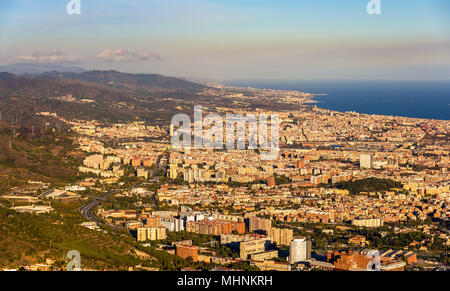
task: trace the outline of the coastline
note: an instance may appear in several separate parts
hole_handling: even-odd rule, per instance
[[[342,81],[334,80],[332,81],[236,81],[230,82],[226,85],[243,87],[248,86],[261,89],[285,90],[294,90],[299,92],[303,92],[313,95],[307,104],[315,105],[320,108],[340,112],[357,112],[361,114],[392,116],[429,120],[437,120],[450,121],[450,110],[448,101],[450,98],[450,81]]]

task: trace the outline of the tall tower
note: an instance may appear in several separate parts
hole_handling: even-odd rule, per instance
[[[169,133],[169,134],[171,138],[174,134],[174,126],[172,123],[170,126]]]
[[[373,156],[369,154],[361,154],[360,157],[360,168],[363,169],[369,169],[373,168]]]
[[[269,178],[268,181],[268,187],[271,188],[275,187],[276,186],[275,179],[273,176]]]
[[[169,174],[169,178],[172,179],[176,179],[178,176],[177,165],[175,164],[170,164]]]
[[[289,256],[289,261],[291,264],[308,260],[311,258],[311,241],[310,241],[305,238],[296,238],[291,241],[290,245]]]

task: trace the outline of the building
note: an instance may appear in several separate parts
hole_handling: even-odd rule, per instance
[[[248,241],[243,241],[239,243],[239,246],[240,258],[244,260],[248,259],[252,254],[256,254],[261,253],[266,251],[270,244],[270,240],[268,240],[265,238],[255,238],[255,239]]]
[[[144,160],[143,158],[143,163],[142,163],[144,167],[149,168],[153,166],[155,164],[156,160],[153,158],[145,158]]]
[[[31,205],[29,206],[18,206],[10,208],[11,209],[17,212],[24,213],[33,213],[38,214],[49,213],[53,211],[54,210],[51,206],[39,205]]]
[[[46,195],[45,194],[45,198],[50,199],[77,199],[82,197],[81,195],[77,194],[64,190],[54,190]]]
[[[91,155],[93,156],[86,157],[84,161],[83,160],[83,165],[89,168],[97,169],[101,169],[103,164],[103,155]]]
[[[300,169],[304,167],[305,165],[305,164],[304,160],[297,160],[295,163],[295,167],[296,169]]]
[[[239,235],[231,234],[221,234],[220,237],[220,244],[223,245],[231,245],[236,244],[243,241],[248,241],[256,239],[260,239],[264,238],[268,240],[272,240],[271,238],[264,235],[254,234]]]
[[[364,253],[349,251],[348,253],[344,252],[337,252],[331,253],[330,251],[327,255],[327,260],[334,265],[336,270],[346,271],[353,270],[367,270],[369,263],[374,259],[368,256]]]
[[[270,219],[261,218],[257,217],[252,217],[248,219],[249,231],[252,232],[259,231],[263,231],[267,234],[269,234],[272,226],[272,223]]]
[[[140,167],[142,165],[142,161],[141,157],[134,157],[131,161],[131,165],[134,167]]]
[[[140,177],[147,179],[148,179],[150,175],[148,169],[147,171],[144,167],[140,167],[140,165],[137,169],[137,177],[142,178]]]
[[[172,179],[176,179],[178,176],[178,169],[177,165],[173,164],[170,164],[169,171],[169,178]]]
[[[363,247],[369,244],[369,242],[367,241],[365,236],[361,235],[358,235],[351,237],[348,241],[348,243],[352,245],[357,245]]]
[[[175,232],[184,231],[184,223],[183,219],[179,219],[170,217],[162,217],[160,221],[161,226],[163,226],[169,231]]]
[[[311,258],[311,250],[312,246],[311,241],[310,241],[305,238],[296,238],[291,241],[290,245],[289,256],[289,261],[291,264],[308,260]]]
[[[275,243],[279,246],[289,246],[289,245],[293,239],[293,231],[294,230],[290,229],[272,228],[270,231],[270,235],[272,238],[274,243]]]
[[[137,215],[136,212],[136,210],[110,210],[106,211],[102,209],[99,210],[99,215],[104,218],[114,218],[131,219],[135,219]]]
[[[366,227],[373,228],[380,227],[384,225],[384,221],[382,219],[376,218],[370,218],[368,219],[356,219],[352,220],[352,225],[358,226],[361,227]]]
[[[250,259],[253,261],[263,261],[272,259],[278,257],[278,250],[270,250],[272,251],[267,251],[259,253],[252,254],[250,255]]]
[[[185,240],[181,241],[171,242],[171,246],[176,247],[177,245],[192,246],[193,244],[192,240]]]
[[[417,263],[417,254],[413,252],[409,251],[405,251],[401,250],[397,251],[391,249],[387,251],[386,251],[381,254],[381,260],[384,261],[394,261],[396,260],[401,261],[405,260],[408,265],[415,264]]]
[[[245,234],[245,222],[234,222],[218,220],[202,220],[200,221],[186,221],[186,231],[195,233],[204,234],[217,235],[226,234],[230,234],[234,231],[240,234]]]
[[[375,250],[363,250],[359,251],[339,252],[327,252],[327,261],[334,264],[336,270],[347,271],[364,271],[373,270],[374,266],[373,265],[375,257],[374,255],[379,252]],[[403,271],[405,266],[406,266],[406,262],[396,259],[394,256],[389,258],[381,254],[379,261],[379,271]]]
[[[204,175],[204,171],[201,169],[190,169],[185,171],[183,177],[185,182],[193,183],[199,181],[203,181]]]
[[[174,136],[174,126],[175,125],[171,124],[169,130],[169,136],[172,137]]]
[[[384,264],[382,263],[380,268],[382,272],[383,271],[404,271],[404,267],[406,266],[406,262],[402,261],[395,261],[395,262]]]
[[[276,186],[275,179],[273,176],[269,178],[268,181],[268,187],[271,188],[275,187]]]
[[[126,228],[131,231],[137,231],[137,228],[142,227],[142,223],[139,221],[129,221],[127,222],[126,223]]]
[[[166,229],[167,228],[161,227],[141,227],[137,228],[137,240],[140,241],[148,241],[163,240],[167,238]]]
[[[254,265],[258,267],[261,271],[291,271],[291,266],[289,263],[285,263],[272,261],[269,261],[265,260],[267,261],[257,262],[252,262],[252,265]]]
[[[194,246],[186,245],[181,245],[181,244],[176,246],[176,255],[177,255],[182,258],[186,259],[190,257],[192,258],[194,262],[197,262],[198,260],[198,247]]]
[[[361,154],[360,157],[360,168],[363,169],[369,169],[373,168],[373,156],[369,154]]]
[[[329,181],[329,179],[327,175],[320,175],[316,176],[311,176],[310,179],[310,183],[314,185],[325,184],[327,184]]]
[[[157,216],[147,216],[142,219],[143,225],[149,227],[160,227],[161,223],[161,218]]]
[[[335,268],[333,264],[328,262],[318,261],[314,259],[312,259],[308,261],[309,265],[312,269],[318,269],[330,271],[333,271]]]

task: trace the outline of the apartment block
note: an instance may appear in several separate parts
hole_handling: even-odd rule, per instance
[[[249,231],[252,232],[259,231],[263,231],[267,234],[269,234],[272,227],[272,223],[270,219],[261,218],[255,217],[250,217],[248,221],[249,227]]]
[[[292,240],[293,238],[293,231],[294,230],[290,229],[272,228],[270,231],[270,235],[272,238],[274,243],[275,243],[279,246],[288,246]]]
[[[215,220],[203,220],[201,221],[186,221],[186,231],[195,233],[204,234],[216,235],[227,234],[231,234],[234,230],[239,234],[245,234],[245,222],[234,222]]]
[[[198,260],[198,247],[194,246],[186,245],[177,245],[176,248],[176,255],[177,255],[182,258],[186,259],[190,257],[192,258],[194,262],[197,262]]]
[[[244,241],[239,243],[240,258],[245,260],[249,258],[251,254],[256,254],[260,253],[265,252],[269,245],[270,245],[270,241],[264,238],[260,239],[256,239],[248,241]]]
[[[141,228],[137,228],[137,240],[140,241],[148,241],[163,240],[167,238],[166,232],[166,228],[162,227],[139,227]]]
[[[376,218],[371,218],[367,219],[356,219],[352,220],[352,225],[363,227],[368,227],[372,228],[379,227],[384,225],[384,221],[382,219]]]

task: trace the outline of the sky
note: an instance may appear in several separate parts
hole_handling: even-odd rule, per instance
[[[135,73],[156,73],[172,76],[221,80],[240,80],[370,79],[450,79],[450,0],[381,0],[381,15],[368,15],[366,7],[370,0],[142,0],[81,0],[81,14],[68,15],[66,7],[70,0],[0,0],[0,64],[25,63],[51,63],[93,69],[111,69]]]

